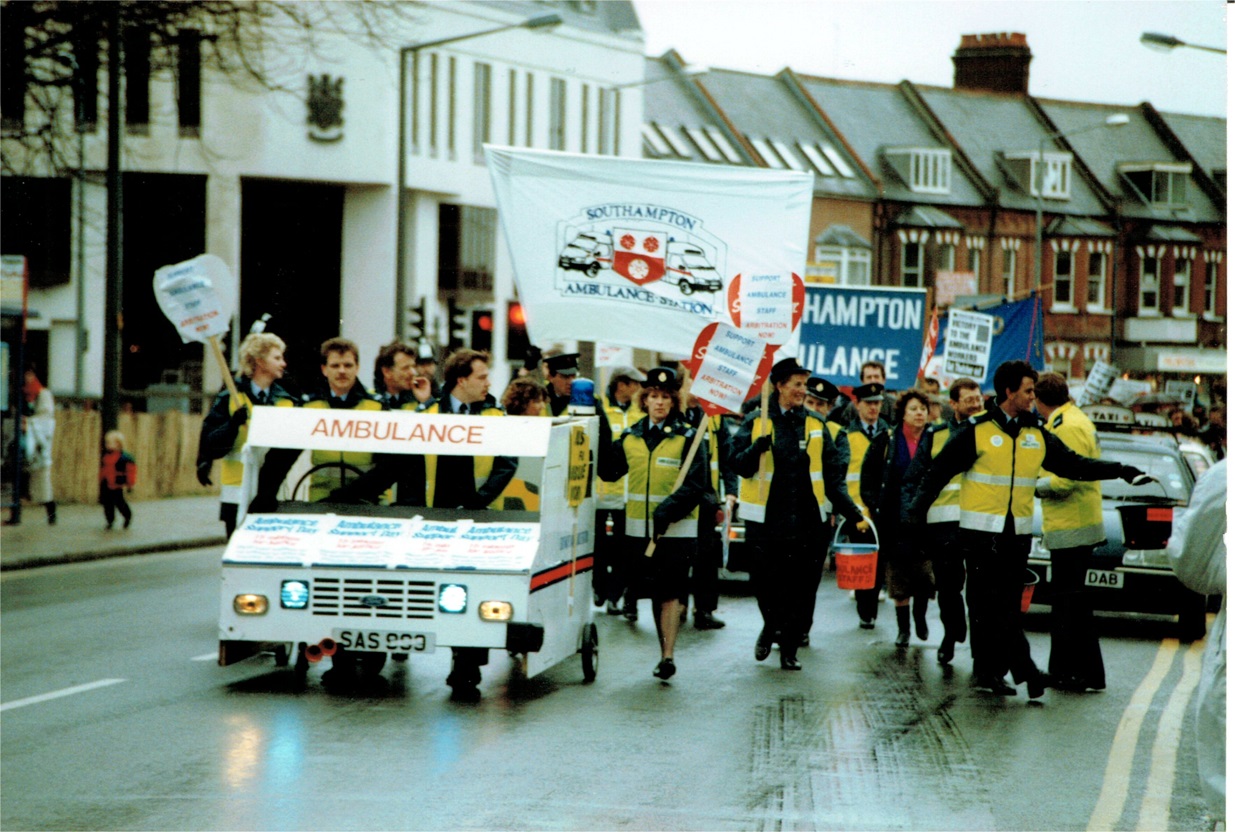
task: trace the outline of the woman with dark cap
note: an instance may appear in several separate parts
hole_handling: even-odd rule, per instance
[[[674,651],[682,610],[681,599],[687,595],[689,568],[697,536],[698,507],[708,488],[706,452],[697,452],[679,483],[679,476],[696,431],[683,417],[677,376],[671,368],[659,367],[650,370],[637,399],[638,408],[647,415],[622,433],[615,443],[601,443],[600,478],[609,483],[627,477],[625,524],[626,545],[632,569],[631,582],[641,584],[652,599],[662,658],[652,674],[664,682],[675,674]],[[656,544],[653,554],[646,557],[649,542]]]
[[[902,486],[905,473],[918,452],[930,453],[929,447],[921,441],[928,419],[930,400],[924,392],[912,388],[901,393],[894,405],[894,426],[875,434],[862,462],[860,486],[863,503],[873,512],[879,536],[880,551],[886,553],[885,567],[888,590],[895,603],[898,629],[897,647],[906,647],[910,640],[910,599],[918,639],[925,640],[929,634],[926,617],[928,600],[935,594],[930,562],[923,551],[918,533],[904,534],[900,523]]]

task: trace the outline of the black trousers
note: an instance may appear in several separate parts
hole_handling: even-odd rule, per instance
[[[810,626],[825,550],[818,537],[772,538],[749,536],[749,523],[747,544],[751,547],[751,581],[766,630],[777,634],[783,656],[793,656]]]
[[[627,586],[629,569],[626,549],[624,545],[625,509],[601,509],[596,511],[594,565],[593,582],[594,594],[603,602],[617,603],[621,598]],[[606,533],[606,520],[612,518],[612,534]]]
[[[1024,634],[1020,607],[1031,540],[1030,535],[996,534],[959,529],[958,538],[964,551],[968,575],[967,599],[969,608],[971,646],[974,676],[1002,678],[1010,668],[1015,682],[1019,683],[1036,677],[1039,671],[1032,659],[1029,643]]]
[[[100,488],[100,501],[103,507],[106,522],[110,527],[114,522],[116,511],[125,519],[126,523],[130,521],[132,514],[125,498],[123,489],[111,489],[104,486]]]
[[[967,616],[963,592],[966,580],[965,560],[957,541],[959,526],[956,522],[928,524],[927,528],[928,550],[933,565],[940,618],[944,628],[944,638],[956,642],[965,642],[967,629]]]
[[[810,578],[808,607],[803,635],[809,634],[813,625],[814,615],[816,606],[818,589],[821,582],[827,553],[835,534],[835,527],[829,523],[823,526],[821,535],[818,541],[818,556],[815,560]]]
[[[885,552],[883,543],[881,540],[876,563],[876,580],[875,585],[872,589],[862,590],[855,590],[855,597],[858,615],[862,621],[874,621],[877,617],[879,606],[879,594],[884,587],[886,565],[889,553]],[[849,541],[859,543],[876,543],[874,534],[869,531],[864,534],[855,531],[849,526],[846,531]]]
[[[719,594],[719,573],[722,558],[721,541],[716,529],[715,509],[706,503],[700,507],[696,549],[691,566],[690,591],[694,598],[695,614],[714,612],[718,606]]]
[[[1053,676],[1077,678],[1090,687],[1105,688],[1105,671],[1099,640],[1094,620],[1091,591],[1085,587],[1085,576],[1093,550],[1093,545],[1072,548],[1051,550],[1052,588],[1052,607],[1050,616],[1051,648],[1048,669]]]

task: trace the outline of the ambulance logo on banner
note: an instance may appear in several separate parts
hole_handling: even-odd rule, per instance
[[[613,259],[613,271],[641,286],[663,278],[666,272],[665,254],[667,249],[667,233],[621,229],[614,232],[617,243]]]

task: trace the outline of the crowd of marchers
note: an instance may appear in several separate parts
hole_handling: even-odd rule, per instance
[[[984,397],[978,381],[958,378],[943,397],[929,379],[896,395],[885,389],[885,367],[869,361],[851,395],[788,358],[772,366],[766,409],[754,398],[739,416],[708,416],[690,393],[688,373],[680,366],[614,367],[594,403],[601,438],[596,449],[594,603],[611,615],[637,620],[640,600],[649,599],[660,645],[653,675],[665,682],[675,674],[676,637],[692,610],[696,629],[724,627],[716,613],[721,552],[716,528],[725,514],[745,522],[751,580],[764,625],[754,643],[754,659],[764,662],[776,647],[782,669],[800,670],[799,648],[809,644],[817,592],[833,536],[879,544],[875,585],[854,591],[858,627],[873,628],[884,596],[893,599],[899,648],[928,637],[928,601],[937,599],[943,630],[937,661],[949,664],[958,644],[969,642],[976,687],[1012,695],[1007,675],[1036,699],[1048,688],[1101,689],[1105,685],[1101,656],[1078,575],[1060,572],[1052,634],[1051,676],[1037,668],[1021,625],[1020,601],[1031,539],[1035,497],[1041,498],[1045,539],[1058,561],[1077,562],[1104,537],[1098,480],[1121,478],[1137,486],[1153,481],[1137,468],[1099,459],[1095,427],[1071,400],[1064,378],[1013,360],[994,373],[994,396]],[[579,355],[560,351],[529,362],[497,400],[491,393],[488,354],[461,348],[439,363],[432,347],[398,342],[382,347],[374,363],[372,391],[360,381],[360,349],[346,338],[331,338],[320,346],[320,382],[309,392],[294,396],[284,385],[285,344],[276,334],[252,333],[241,343],[235,395],[222,389],[202,423],[198,478],[209,485],[216,460],[221,460],[221,517],[229,536],[236,528],[248,421],[255,406],[410,411],[477,416],[561,416],[571,404]],[[473,510],[537,510],[540,497],[534,485],[517,480],[517,460],[508,457],[383,455],[315,450],[307,480],[307,499]],[[268,510],[299,452],[269,452],[250,510]],[[450,685],[458,690],[476,686],[488,652],[458,648],[453,658]]]

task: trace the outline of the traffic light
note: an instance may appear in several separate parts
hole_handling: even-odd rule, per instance
[[[476,310],[472,312],[471,333],[471,348],[477,350],[490,351],[492,347],[492,332],[494,327],[493,312],[486,310]]]
[[[507,352],[506,357],[508,361],[523,361],[527,355],[530,344],[527,332],[525,312],[520,302],[510,300],[507,311],[508,325]]]
[[[448,302],[448,334],[447,353],[465,346],[470,335],[471,323],[469,312],[461,308],[452,297]]]
[[[417,341],[425,336],[424,326],[426,313],[426,302],[423,296],[420,301],[419,305],[409,307],[408,312],[405,336],[408,341]]]

